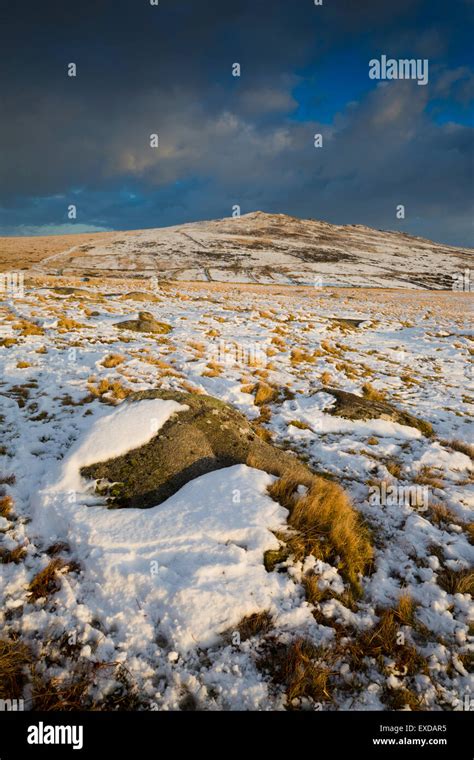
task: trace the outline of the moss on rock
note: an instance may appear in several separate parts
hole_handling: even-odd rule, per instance
[[[341,417],[352,420],[384,419],[418,429],[425,437],[432,437],[434,433],[431,424],[407,412],[398,409],[385,400],[377,400],[372,398],[362,397],[352,393],[337,389],[322,386],[317,392],[323,392],[332,395],[335,399],[335,405],[328,412]]]
[[[137,319],[133,320],[127,320],[113,324],[119,329],[124,329],[136,332],[152,333],[159,334],[167,334],[173,329],[169,324],[156,320],[150,312],[140,311]]]
[[[231,406],[211,396],[174,391],[150,390],[132,394],[125,403],[131,403],[146,399],[174,400],[188,406],[188,410],[173,415],[147,444],[116,458],[82,468],[81,473],[85,477],[103,482],[120,483],[120,491],[115,500],[115,506],[148,508],[160,503],[171,496],[190,480],[212,471],[237,464],[243,464],[263,470],[276,476],[290,475],[303,484],[309,484],[314,474],[294,454],[284,451],[260,438],[246,417]]]

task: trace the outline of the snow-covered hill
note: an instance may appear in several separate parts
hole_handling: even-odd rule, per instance
[[[474,266],[474,252],[470,249],[458,249],[401,233],[375,230],[361,225],[338,226],[319,221],[299,219],[285,215],[254,212],[240,217],[186,224],[173,227],[118,233],[114,237],[109,235],[49,257],[34,266],[35,270],[55,274],[101,276],[109,274],[176,280],[300,284],[319,286],[333,285],[370,286],[374,287],[451,289],[461,273]]]

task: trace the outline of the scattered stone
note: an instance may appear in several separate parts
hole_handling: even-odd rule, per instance
[[[117,458],[82,468],[81,473],[86,478],[120,485],[111,499],[113,506],[145,508],[155,506],[170,497],[189,481],[212,471],[242,463],[278,476],[289,475],[303,484],[309,484],[313,477],[312,471],[294,455],[266,442],[259,437],[246,417],[231,406],[211,396],[173,391],[150,390],[131,394],[126,403],[148,399],[174,400],[189,407],[187,411],[183,411],[169,419],[153,439],[143,446]]]
[[[139,332],[161,334],[168,334],[172,329],[172,327],[166,323],[156,320],[150,312],[140,311],[138,318],[139,319],[122,321],[123,322],[114,323],[114,326],[120,329],[124,329]]]
[[[323,392],[332,395],[337,403],[328,410],[331,414],[352,420],[358,420],[381,419],[416,428],[427,437],[432,437],[434,433],[431,424],[407,412],[398,409],[388,402],[359,396],[355,394],[341,390],[322,386],[316,393]]]

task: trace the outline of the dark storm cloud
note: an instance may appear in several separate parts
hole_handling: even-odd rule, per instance
[[[437,123],[428,116],[429,103],[466,102],[473,79],[463,59],[450,60],[450,52],[463,39],[458,17],[442,3],[405,0],[396,3],[333,1],[316,8],[311,0],[291,1],[198,2],[162,0],[156,9],[145,2],[106,0],[73,4],[25,2],[5,12],[0,53],[0,93],[3,118],[0,123],[0,224],[9,231],[18,225],[63,224],[66,205],[77,198],[82,222],[99,227],[128,227],[153,226],[226,215],[234,203],[241,204],[243,212],[258,209],[396,228],[394,205],[404,203],[407,208],[406,230],[458,243],[469,242],[468,218],[472,184],[470,130],[461,124]],[[414,82],[391,82],[371,90],[364,77],[364,92],[333,116],[331,125],[296,118],[295,87],[306,79],[318,78],[319,63],[348,51],[359,66],[383,52],[394,54],[434,56],[434,78],[425,89]],[[79,66],[77,79],[66,77],[66,64],[72,60]],[[242,64],[242,78],[231,78],[231,65],[235,60]],[[324,133],[324,149],[313,148],[313,133]],[[159,151],[149,148],[149,134],[160,133]],[[331,77],[320,84],[331,102]]]

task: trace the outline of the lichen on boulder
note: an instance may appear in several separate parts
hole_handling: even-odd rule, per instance
[[[81,473],[84,477],[104,483],[119,484],[114,490],[113,506],[146,508],[155,506],[170,497],[189,481],[214,470],[239,464],[245,464],[278,476],[290,475],[303,484],[309,484],[314,474],[292,453],[283,450],[261,439],[245,416],[229,405],[211,396],[174,391],[150,390],[132,394],[125,403],[134,403],[146,399],[174,400],[187,406],[188,410],[172,416],[147,444],[116,458],[82,468]]]
[[[113,324],[116,328],[139,332],[161,334],[167,334],[173,329],[169,324],[156,320],[150,312],[140,311],[137,319],[131,320],[127,320]]]
[[[346,419],[353,420],[383,419],[416,428],[427,437],[433,437],[433,429],[431,424],[409,413],[397,408],[387,401],[364,397],[345,391],[328,387],[322,387],[315,392],[318,393],[323,392],[333,396],[335,403],[327,412]]]

